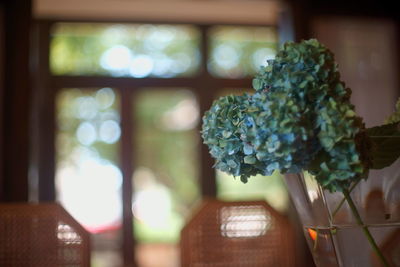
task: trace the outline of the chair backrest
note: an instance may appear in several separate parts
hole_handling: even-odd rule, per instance
[[[86,230],[78,223],[59,205],[54,203],[50,204],[25,204],[0,204],[0,266],[15,267],[27,266],[36,267],[56,267],[60,266],[77,267],[90,267],[90,237]]]
[[[229,202],[225,202],[217,200],[205,200],[200,208],[186,225],[181,232],[181,266],[188,267],[194,266],[198,267],[249,266],[255,267],[284,266],[295,266],[294,260],[295,256],[294,235],[293,229],[286,218],[277,212],[264,201]]]

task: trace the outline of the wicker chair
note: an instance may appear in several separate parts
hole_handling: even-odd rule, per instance
[[[295,252],[294,241],[294,233],[292,228],[287,219],[278,213],[266,203],[262,201],[236,202],[226,202],[215,200],[206,200],[201,206],[199,210],[183,229],[181,233],[181,263],[182,267],[189,267],[193,266],[200,267],[236,267],[243,266],[250,267],[295,266],[294,257]]]
[[[0,204],[0,266],[9,267],[54,267],[63,266],[73,267],[90,266],[90,236],[59,204]]]

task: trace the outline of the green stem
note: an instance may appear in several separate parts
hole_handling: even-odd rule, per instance
[[[346,199],[345,196],[339,203],[335,210],[333,212],[331,217],[332,219],[333,220],[337,213],[340,209],[344,203]],[[350,194],[353,190],[361,180],[361,178],[358,178],[356,182],[350,187],[349,192]]]
[[[352,199],[348,190],[349,189],[343,189],[343,193],[345,198],[348,203],[351,210],[356,220],[357,224],[361,227],[371,246],[374,251],[379,258],[384,267],[389,267],[389,265],[387,261],[375,241],[370,232],[368,228],[363,222],[359,213]]]

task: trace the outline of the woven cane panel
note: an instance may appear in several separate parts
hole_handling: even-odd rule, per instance
[[[216,200],[207,200],[201,208],[188,223],[182,231],[181,240],[181,256],[182,266],[188,267],[193,266],[197,267],[242,266],[262,267],[275,266],[294,266],[293,261],[294,250],[292,229],[286,219],[270,207],[264,202],[224,202]]]
[[[0,266],[9,267],[68,267],[90,266],[90,257],[89,234],[62,208],[56,204],[0,204]]]

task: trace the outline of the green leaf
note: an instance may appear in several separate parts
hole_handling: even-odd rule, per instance
[[[399,123],[390,123],[392,124],[388,124],[365,129],[367,134],[370,138],[374,138],[376,139],[395,135],[400,135],[399,127]],[[385,139],[381,139],[382,141]]]
[[[372,142],[372,160],[373,162],[372,169],[381,169],[391,165],[396,159],[400,157],[400,138],[399,123],[386,124],[388,125],[379,126],[367,129],[366,131]]]

